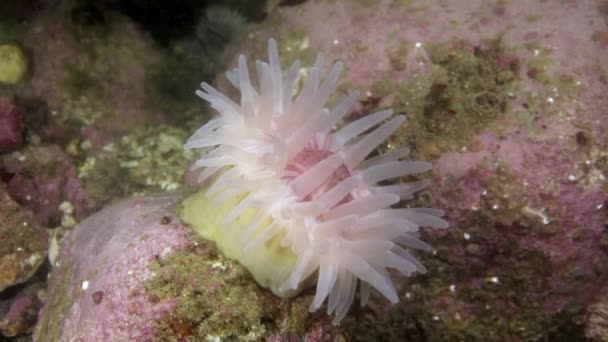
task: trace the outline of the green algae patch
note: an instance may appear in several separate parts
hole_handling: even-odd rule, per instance
[[[313,64],[317,54],[316,50],[311,47],[310,38],[309,34],[305,30],[299,29],[295,29],[290,31],[284,35],[281,46],[279,46],[279,54],[283,68],[287,68],[289,66],[296,60],[300,60],[304,66]]]
[[[37,340],[42,341],[54,342],[62,340],[63,317],[73,305],[76,298],[71,292],[71,285],[74,278],[74,271],[72,263],[62,263],[52,271],[50,277],[60,279],[55,283],[54,288],[46,290],[54,292],[45,305],[46,313],[42,317],[43,319],[37,322],[33,335]],[[50,279],[48,283],[54,283]]]
[[[429,43],[413,49],[424,49],[419,51],[407,51],[404,46],[405,42],[399,42],[385,51],[392,68],[369,87],[376,105],[381,103],[407,116],[409,122],[395,133],[389,142],[389,147],[409,146],[413,151],[415,158],[426,159],[436,158],[446,151],[468,150],[474,148],[472,137],[485,130],[500,135],[510,135],[515,127],[523,127],[534,133],[544,130],[542,118],[558,116],[566,121],[571,119],[561,106],[585,91],[586,86],[576,73],[551,72],[554,62],[551,56],[551,50],[536,42],[529,42],[520,46],[506,46],[499,38],[491,40],[485,40],[476,45],[460,40],[455,40],[439,43]],[[405,54],[418,54],[416,60],[420,65],[405,65]],[[396,80],[393,73],[408,70],[408,79]],[[378,109],[373,107],[367,110],[372,111]],[[518,50],[518,55],[512,52]]]
[[[540,41],[532,41],[524,44],[523,48],[531,55],[525,63],[526,74],[527,78],[538,84],[543,86],[537,94],[530,94],[528,95],[538,97],[538,103],[541,104],[545,102],[551,97],[550,103],[557,102],[564,99],[571,100],[573,95],[586,90],[586,86],[580,81],[576,71],[572,73],[560,72],[551,72],[556,63],[551,56],[552,48],[544,47]]]
[[[85,94],[90,94],[97,95],[101,90],[98,83],[88,71],[76,67],[72,65],[67,67],[65,79],[64,77],[63,81],[63,85],[69,94],[75,96]]]
[[[401,40],[399,43],[386,49],[385,51],[393,68],[398,71],[404,70],[407,66],[406,60],[405,56],[406,56],[410,53],[409,48],[410,43],[406,40]]]
[[[363,6],[365,8],[371,8],[376,7],[382,2],[378,0],[357,0],[357,2]]]
[[[157,275],[145,285],[151,302],[170,297],[180,298],[172,317],[161,324],[161,333],[157,335],[160,341],[169,336],[176,338],[190,336],[206,337],[211,336],[225,337],[234,336],[250,336],[252,341],[259,339],[267,331],[262,319],[263,315],[271,315],[275,307],[261,302],[259,297],[254,293],[259,292],[254,282],[249,281],[245,270],[233,262],[222,258],[212,251],[188,250],[175,253],[166,259],[152,264],[151,270]]]
[[[45,262],[49,245],[46,229],[34,221],[30,213],[13,200],[8,193],[4,184],[0,184],[0,202],[2,205],[0,212],[0,253],[0,292],[12,286],[26,282],[35,274],[41,264]]]
[[[428,54],[428,67],[429,77],[417,76],[396,85],[397,91],[390,85],[375,85],[375,89],[379,91],[379,95],[395,93],[393,107],[407,114],[410,122],[407,134],[395,134],[402,137],[409,136],[410,142],[416,141],[424,155],[435,155],[442,150],[453,150],[466,145],[472,135],[489,126],[499,117],[507,113],[507,101],[516,88],[516,76],[519,70],[519,64],[515,62],[505,65],[499,65],[497,61],[505,49],[499,39],[485,43],[484,47],[472,49],[457,41],[438,44],[430,44],[425,47]],[[392,142],[397,145],[403,145],[407,142],[399,140]]]
[[[16,251],[37,252],[46,251],[48,247],[48,242],[46,230],[35,222],[32,218],[30,213],[22,207],[10,197],[4,184],[0,184],[0,198],[2,205],[2,211],[0,211],[0,241],[3,241],[0,245],[0,256],[5,256]]]
[[[141,100],[144,82],[144,76],[148,68],[160,59],[160,54],[145,40],[140,39],[141,34],[134,25],[122,16],[114,14],[105,14],[104,18],[98,18],[101,24],[97,23],[84,23],[76,16],[68,26],[74,39],[78,42],[79,51],[65,66],[65,77],[60,83],[63,87],[63,99],[74,99],[84,96],[89,97],[90,103],[96,103],[98,108],[107,113],[101,118],[108,120],[113,117],[119,117],[126,122],[131,121],[126,114],[118,110],[119,106],[132,107],[116,100],[127,94],[133,95],[133,99]],[[130,89],[123,94],[116,94],[116,89]]]
[[[66,97],[62,103],[62,107],[60,111],[56,112],[58,120],[66,126],[71,128],[80,127],[93,126],[98,124],[106,118],[114,115],[111,108],[109,108],[97,98],[88,96],[80,96]],[[90,83],[91,88],[87,88],[84,84],[79,85],[85,89],[92,91],[93,88],[97,89],[97,87],[94,83]]]
[[[161,125],[153,127],[140,128],[125,136],[115,143],[106,146],[100,155],[87,158],[79,169],[79,176],[85,183],[88,204],[92,207],[98,207],[112,199],[132,195],[141,195],[164,191],[170,191],[179,190],[182,186],[183,174],[187,167],[192,156],[192,152],[183,150],[183,142],[188,136],[185,131],[174,127]]]
[[[556,64],[550,57],[552,49],[543,47],[541,43],[537,41],[531,41],[523,45],[525,49],[532,53],[532,56],[527,60],[526,65],[527,70],[526,75],[531,79],[548,86],[551,82],[551,77],[547,71]]]
[[[180,303],[177,311],[180,326],[187,326],[191,334],[210,340],[261,340],[272,335],[289,336],[304,336],[320,325],[327,336],[345,336],[340,327],[329,327],[329,320],[323,312],[310,313],[308,309],[314,295],[309,282],[296,290],[279,290],[280,286],[287,280],[296,262],[296,257],[290,249],[280,246],[281,234],[258,246],[247,248],[245,242],[254,240],[266,227],[262,223],[247,241],[242,239],[243,230],[248,227],[257,212],[251,209],[246,211],[231,223],[225,223],[225,216],[243,199],[238,197],[221,202],[205,195],[206,188],[185,199],[176,210],[180,219],[192,228],[195,237],[194,257],[191,251],[178,258],[190,260],[184,263],[190,270],[184,268],[189,284],[194,284],[192,302]],[[175,291],[169,295],[180,294],[183,287],[178,281]],[[157,279],[161,273],[155,271]]]
[[[157,302],[174,298],[178,300],[173,314],[158,323],[157,341],[181,341],[185,338],[192,338],[197,341],[218,340],[258,341],[275,333],[290,333],[302,335],[310,328],[315,317],[306,312],[307,317],[298,316],[300,322],[287,324],[283,322],[287,318],[292,317],[308,305],[310,298],[306,298],[305,304],[282,300],[257,285],[246,269],[235,261],[229,259],[216,249],[213,243],[194,237],[194,243],[188,248],[176,252],[165,258],[154,261],[149,268],[154,272],[154,277],[147,281],[145,285],[147,295],[150,301]]]

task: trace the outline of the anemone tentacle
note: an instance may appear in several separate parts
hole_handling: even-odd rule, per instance
[[[289,277],[276,293],[282,295],[299,288],[311,277],[316,277],[316,294],[310,307],[311,311],[319,308],[327,300],[327,312],[335,315],[334,324],[343,319],[354,299],[356,287],[360,284],[361,304],[367,303],[372,286],[393,303],[400,300],[387,271],[391,267],[408,276],[416,272],[426,272],[425,268],[407,249],[429,250],[430,246],[418,238],[419,227],[447,228],[447,222],[441,219],[442,211],[434,209],[399,209],[391,207],[429,185],[428,181],[383,185],[377,183],[431,170],[431,163],[402,160],[409,152],[406,148],[367,158],[406,121],[403,115],[394,115],[391,109],[373,113],[335,129],[357,100],[358,92],[353,92],[341,98],[331,110],[325,104],[336,89],[343,67],[341,62],[335,62],[326,77],[321,77],[324,58],[320,53],[298,90],[299,60],[286,71],[282,71],[276,42],[270,38],[268,46],[269,62],[257,61],[254,75],[258,86],[254,86],[245,57],[240,55],[237,68],[225,73],[228,80],[240,93],[240,101],[234,101],[205,82],[196,93],[220,114],[195,132],[184,148],[200,150],[200,158],[192,167],[205,169],[198,178],[201,182],[211,177],[217,178],[207,192],[221,200],[240,198],[239,202],[225,218],[225,229],[230,229],[230,223],[249,209],[257,210],[257,214],[242,234],[240,242],[245,250],[261,246],[273,237],[281,236],[281,244],[291,249],[298,257]]]

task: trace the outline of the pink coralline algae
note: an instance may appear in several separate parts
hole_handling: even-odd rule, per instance
[[[36,314],[38,308],[33,298],[29,296],[22,296],[13,301],[8,311],[0,321],[0,330],[4,336],[8,336],[8,337],[20,335],[31,331],[35,322]]]
[[[29,147],[0,158],[0,171],[5,179],[8,191],[14,199],[32,211],[37,221],[42,225],[52,227],[60,224],[62,212],[60,210],[60,205],[67,200],[74,206],[74,215],[78,218],[82,218],[87,212],[82,181],[78,177],[78,172],[70,157],[57,145],[45,145],[43,146]]]
[[[9,152],[18,149],[22,143],[22,114],[11,100],[5,96],[0,96],[0,153]]]
[[[550,292],[543,300],[544,307],[551,312],[559,312],[574,303],[585,305],[592,302],[605,280],[604,276],[606,252],[603,246],[605,239],[605,190],[598,186],[603,176],[594,172],[585,160],[578,160],[576,153],[563,154],[564,151],[581,148],[568,143],[544,142],[534,138],[527,132],[521,132],[508,138],[501,139],[488,133],[476,137],[479,151],[459,153],[446,153],[437,162],[438,179],[444,186],[433,191],[440,203],[458,203],[450,205],[451,216],[458,219],[469,244],[476,243],[476,247],[460,251],[474,264],[484,261],[472,261],[477,258],[486,258],[495,243],[492,238],[477,229],[467,230],[477,212],[489,210],[493,216],[493,224],[499,226],[499,233],[516,243],[521,251],[539,252],[545,257],[553,271],[546,279]]]
[[[163,217],[172,217],[171,211],[175,203],[175,197],[162,197],[153,199],[129,199],[114,205],[82,222],[64,244],[58,264],[53,272],[48,295],[49,300],[41,311],[34,341],[58,341],[73,339],[88,341],[151,340],[155,335],[157,321],[170,314],[177,300],[149,301],[143,283],[155,275],[149,268],[149,263],[162,258],[187,244],[187,232],[184,226],[177,223],[164,224]],[[58,320],[59,315],[64,319]]]
[[[221,256],[212,244],[195,237],[173,212],[180,196],[131,198],[110,206],[82,221],[64,241],[50,278],[46,303],[40,312],[33,341],[48,342],[71,340],[87,341],[140,341],[182,339],[209,337],[249,336],[259,340],[277,333],[306,337],[310,341],[321,341],[328,336],[340,336],[340,330],[332,325],[326,316],[309,314],[307,308],[309,299],[288,302],[260,289],[243,267]]]
[[[404,282],[408,303],[396,309],[375,312],[374,319],[359,321],[351,327],[363,336],[380,322],[389,322],[391,333],[407,340],[503,340],[572,339],[549,329],[556,326],[578,330],[585,307],[596,301],[600,289],[608,282],[607,188],[608,148],[606,61],[608,57],[599,37],[605,35],[605,21],[596,3],[576,1],[528,3],[522,0],[499,4],[476,1],[467,6],[437,1],[377,4],[371,16],[368,8],[356,2],[310,2],[275,13],[272,24],[261,28],[245,44],[260,47],[267,36],[290,39],[293,51],[324,49],[330,59],[340,59],[352,68],[347,77],[350,85],[359,86],[366,98],[360,104],[362,108],[390,107],[407,115],[409,125],[398,131],[387,148],[411,147],[420,159],[434,158],[434,176],[423,204],[445,209],[450,231],[426,231],[422,235],[435,249],[434,257],[423,260],[435,277]],[[417,321],[416,327],[397,322]]]

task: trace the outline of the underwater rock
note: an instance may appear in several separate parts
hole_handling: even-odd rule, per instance
[[[23,296],[16,299],[12,302],[8,312],[6,314],[0,321],[0,332],[5,336],[12,337],[32,332],[36,319],[36,315],[40,306],[36,304],[35,299],[29,296]]]
[[[601,295],[598,297],[597,301],[588,308],[589,315],[585,327],[586,336],[594,341],[604,341],[608,340],[608,288],[604,288]]]
[[[16,2],[8,1],[3,1],[0,5],[0,18],[5,19],[5,18],[12,19],[21,19],[30,18],[44,11],[60,4],[64,0],[25,0]]]
[[[157,258],[162,258],[187,243],[185,227],[178,224],[163,225],[160,219],[169,214],[167,207],[173,204],[174,198],[153,199],[135,199],[124,201],[90,217],[79,225],[64,241],[59,258],[52,273],[48,291],[48,299],[40,314],[35,340],[50,341],[81,339],[86,341],[148,339],[154,336],[154,323],[168,314],[175,305],[175,300],[160,301],[156,304],[146,299],[142,282],[153,276],[147,265]]]
[[[192,236],[190,231],[173,213],[180,196],[173,196],[135,198],[124,200],[108,207],[84,220],[63,241],[60,254],[49,282],[47,301],[40,314],[33,340],[47,342],[68,340],[97,341],[123,340],[218,339],[231,337],[240,340],[259,340],[274,334],[286,334],[336,336],[340,333],[325,317],[312,316],[308,313],[306,300],[287,302],[279,299],[267,291],[260,289],[241,266],[221,256],[211,244]]]
[[[14,301],[11,305],[9,310],[5,316],[0,323],[0,329],[4,336],[15,336],[23,330],[22,327],[28,310],[33,306],[33,300],[29,297],[20,297]]]
[[[346,76],[348,88],[359,88],[365,96],[359,100],[360,114],[388,107],[405,114],[408,120],[384,148],[389,149],[406,147],[412,150],[413,159],[434,159],[435,176],[429,190],[417,198],[418,203],[446,210],[451,229],[446,232],[421,234],[435,249],[433,257],[422,257],[430,276],[410,279],[400,283],[403,304],[392,308],[378,302],[378,309],[355,322],[347,317],[344,323],[359,336],[428,340],[535,340],[543,338],[571,340],[581,337],[559,335],[571,331],[582,331],[580,321],[573,319],[589,305],[608,281],[608,257],[606,221],[608,140],[606,63],[608,55],[604,45],[595,37],[606,28],[595,3],[576,2],[524,4],[523,0],[497,4],[477,1],[472,7],[437,1],[308,1],[272,12],[267,24],[258,25],[238,50],[256,50],[261,57],[265,39],[275,37],[286,60],[312,60],[315,50],[326,50],[325,60],[342,60],[350,68]]]
[[[606,180],[608,140],[606,62],[604,11],[597,11],[597,3],[570,1],[530,3],[522,0],[503,2],[474,1],[471,7],[443,1],[319,1],[307,1],[271,12],[269,20],[252,28],[242,51],[262,50],[269,35],[277,38],[283,57],[289,62],[298,57],[310,63],[316,50],[327,51],[326,60],[343,60],[349,67],[348,88],[360,88],[364,94],[353,117],[389,106],[406,114],[408,121],[382,150],[408,146],[414,159],[435,159],[436,174],[428,191],[417,196],[411,204],[445,209],[452,228],[445,234],[422,233],[434,248],[432,256],[421,256],[431,276],[402,280],[396,285],[402,304],[391,307],[377,298],[370,298],[371,309],[356,310],[344,319],[342,328],[363,340],[455,341],[581,340],[583,328],[578,317],[591,302],[591,313],[601,318],[599,291],[607,282]],[[73,337],[80,313],[90,326],[125,322],[129,325],[107,328],[110,334],[131,334],[130,327],[141,326],[140,334],[162,338],[204,337],[211,340],[229,336],[288,341],[305,335],[323,340],[325,331],[338,335],[322,318],[311,325],[307,308],[311,298],[305,294],[290,301],[279,300],[256,288],[240,266],[220,256],[211,246],[190,236],[170,210],[156,216],[158,220],[176,226],[170,247],[173,253],[163,254],[161,240],[168,232],[153,225],[134,228],[127,209],[109,208],[99,213],[95,221],[106,220],[103,227],[114,224],[115,237],[106,241],[76,242],[69,238],[51,283],[51,295],[38,326],[38,341]],[[58,60],[74,60],[80,47],[60,24],[30,36],[30,45],[43,47],[32,54],[37,66],[34,95],[49,97],[52,109],[60,108],[60,113],[80,113],[75,120],[88,124],[108,117],[102,109],[73,111],[89,105],[76,101],[63,102],[66,89],[55,86],[66,70],[54,64]],[[136,51],[138,58],[113,57],[122,67],[112,74],[121,76],[116,86],[137,91],[105,92],[93,104],[119,102],[108,112],[119,113],[108,126],[121,133],[134,127],[124,119],[148,119],[141,83],[146,66],[139,61],[152,49],[128,24],[126,37],[120,29],[107,40],[95,40],[95,47],[113,47],[117,39],[125,49],[103,49],[110,58],[115,51]],[[89,278],[72,279],[69,267],[92,261],[98,252],[113,253],[111,261],[124,272],[142,249],[148,259],[133,262],[144,274],[97,274],[104,289],[91,287]],[[75,65],[67,82],[73,90],[106,79],[103,89],[115,89],[106,67],[93,68],[87,59]],[[106,310],[101,321],[88,320],[117,293],[125,299],[117,311]],[[73,235],[87,235],[101,226],[87,219]],[[141,283],[130,296],[124,296],[125,287]],[[136,238],[149,229],[159,236]],[[99,89],[93,87],[88,92],[93,99]],[[144,305],[126,308],[133,300]],[[596,336],[588,322],[587,335]],[[67,312],[65,322],[56,319]],[[47,60],[47,55],[64,57]],[[98,60],[104,67],[108,58]],[[563,335],[577,330],[579,335]]]
[[[92,151],[98,151],[97,141],[103,146],[114,141],[144,122],[153,125],[163,121],[167,114],[150,106],[146,86],[149,76],[148,71],[161,62],[162,52],[137,25],[118,13],[111,12],[105,13],[101,21],[95,24],[77,18],[88,14],[59,10],[57,15],[41,16],[32,19],[27,28],[43,27],[44,29],[27,29],[20,40],[29,53],[34,70],[25,87],[19,89],[19,97],[24,100],[41,99],[52,115],[48,118],[56,125],[69,129],[61,138],[66,140],[89,139],[92,131],[100,136],[89,142]],[[66,9],[71,7],[66,3]],[[89,13],[93,16],[99,13]]]
[[[11,286],[25,282],[37,271],[40,266],[46,259],[48,244],[48,236],[45,229],[32,220],[31,215],[14,201],[7,192],[4,184],[0,183],[0,242],[0,287],[0,292]]]
[[[65,212],[61,210],[62,203],[69,202],[74,209],[74,215],[78,218],[86,214],[83,187],[72,161],[66,153],[55,144],[29,147],[0,158],[0,169],[5,175],[8,192],[16,200],[27,208],[31,209],[37,222],[48,227],[52,227],[60,225]]]
[[[27,62],[25,54],[19,46],[11,44],[6,44],[4,45],[0,45],[0,83],[11,85],[19,83],[24,77],[27,71]]]
[[[21,111],[19,111],[9,98],[0,95],[0,153],[3,153],[13,151],[19,148],[22,143],[22,116]]]
[[[11,337],[27,335],[31,335],[37,320],[38,313],[42,305],[46,293],[47,277],[47,268],[44,264],[26,283],[11,288],[4,292],[0,300],[0,334],[7,337]]]
[[[100,208],[110,200],[136,194],[140,195],[153,194],[165,191],[179,191],[182,186],[182,182],[184,171],[187,167],[192,154],[184,151],[182,147],[187,135],[186,131],[167,125],[159,125],[154,127],[146,127],[136,129],[111,144],[106,145],[99,154],[87,158],[79,169],[79,178],[83,181],[87,207],[94,208]],[[94,140],[89,134],[88,141]]]

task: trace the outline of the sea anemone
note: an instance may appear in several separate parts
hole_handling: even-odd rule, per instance
[[[393,268],[407,276],[417,272],[426,273],[425,267],[409,252],[410,248],[428,250],[432,247],[419,239],[418,229],[422,226],[445,228],[448,223],[441,219],[442,210],[427,208],[392,208],[402,200],[412,198],[413,194],[430,184],[427,180],[386,185],[385,181],[430,170],[432,165],[426,162],[401,160],[408,153],[407,149],[397,149],[365,159],[405,121],[403,114],[392,117],[392,110],[382,110],[336,128],[358,99],[357,91],[346,95],[331,109],[324,107],[337,86],[343,65],[336,61],[322,81],[323,55],[319,54],[304,80],[299,80],[301,72],[300,62],[296,60],[286,72],[282,71],[275,41],[270,38],[268,46],[269,62],[256,61],[256,79],[252,83],[245,57],[240,55],[237,68],[226,73],[227,80],[240,92],[240,101],[236,102],[206,83],[202,83],[198,95],[209,103],[219,114],[195,132],[184,148],[200,150],[200,157],[192,168],[203,168],[198,179],[201,184],[213,181],[204,191],[216,206],[228,202],[230,207],[214,234],[229,234],[233,252],[227,253],[242,261],[259,281],[264,277],[254,270],[254,254],[264,249],[283,248],[293,255],[293,262],[272,261],[266,256],[262,272],[275,272],[284,276],[269,276],[261,283],[280,296],[289,296],[315,282],[317,290],[309,310],[316,311],[328,298],[327,313],[335,313],[334,323],[341,322],[355,298],[356,287],[360,284],[361,304],[365,306],[372,286],[394,304],[400,300],[387,269]]]

